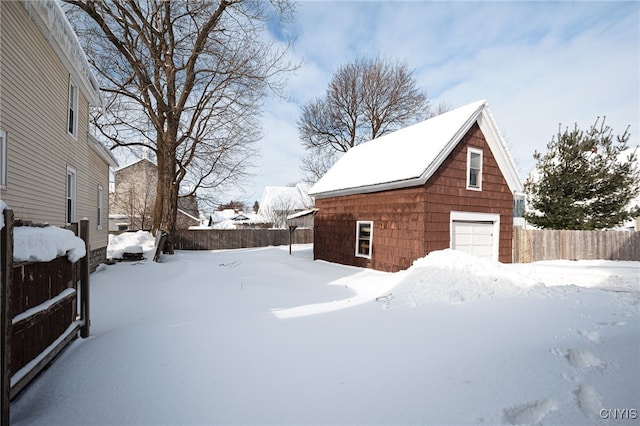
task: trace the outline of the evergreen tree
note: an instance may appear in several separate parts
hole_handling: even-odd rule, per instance
[[[558,133],[547,146],[548,152],[543,156],[537,152],[533,155],[538,162],[535,172],[524,183],[528,198],[528,211],[524,215],[527,221],[538,227],[552,229],[585,230],[603,229],[617,226],[627,220],[640,214],[640,208],[630,205],[640,192],[640,172],[636,166],[636,151],[626,156],[622,152],[628,149],[628,142],[630,135],[628,130],[614,138],[611,128],[598,118],[588,131],[578,130],[577,123],[572,131],[567,128],[562,132],[559,127]]]
[[[259,209],[260,205],[259,207],[259,202],[256,200],[253,206],[253,209],[254,213],[257,213]]]

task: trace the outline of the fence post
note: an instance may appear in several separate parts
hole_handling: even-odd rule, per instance
[[[89,219],[82,219],[80,223],[80,237],[85,242],[86,254],[80,261],[80,295],[81,301],[80,306],[83,323],[80,330],[80,337],[85,338],[89,336],[90,324],[89,294],[90,258],[89,229]]]
[[[5,224],[0,233],[0,333],[1,367],[1,381],[0,386],[1,394],[0,398],[1,412],[0,424],[5,425],[9,425],[10,413],[10,401],[11,355],[10,351],[11,337],[11,326],[12,320],[10,312],[11,290],[11,286],[13,271],[13,211],[8,209],[0,212],[4,217]]]

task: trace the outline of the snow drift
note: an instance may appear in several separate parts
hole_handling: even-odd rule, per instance
[[[521,295],[530,293],[533,289],[541,288],[542,284],[535,279],[525,275],[503,264],[494,261],[482,259],[456,250],[447,249],[433,252],[426,256],[415,261],[411,267],[405,271],[399,273],[402,277],[393,292],[393,300],[413,306],[432,302],[461,303],[482,298],[490,298],[497,296]]]

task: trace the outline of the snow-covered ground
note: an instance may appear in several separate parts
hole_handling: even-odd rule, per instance
[[[349,424],[613,424],[613,416],[626,418],[614,424],[637,423],[640,407],[640,262],[548,262],[525,265],[500,265],[448,250],[431,254],[406,271],[392,274],[312,260],[312,247],[295,245],[292,257],[286,247],[207,252],[180,252],[157,263],[149,261],[102,266],[91,277],[91,338],[77,340],[12,404],[11,425],[68,425]],[[153,241],[140,234],[114,242],[111,251],[139,244],[150,258]]]

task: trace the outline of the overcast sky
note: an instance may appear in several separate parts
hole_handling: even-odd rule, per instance
[[[532,155],[535,149],[545,153],[547,144],[558,130],[558,124],[588,128],[598,116],[604,116],[617,135],[631,124],[631,145],[638,146],[640,126],[640,2],[338,2],[302,1],[297,9],[296,20],[285,28],[272,31],[276,38],[288,33],[295,38],[290,60],[303,62],[302,67],[288,79],[287,90],[292,102],[272,99],[265,106],[264,127],[265,137],[259,144],[261,155],[253,178],[244,189],[244,193],[229,194],[223,198],[240,198],[251,203],[260,199],[265,186],[279,186],[294,183],[303,177],[298,164],[303,153],[296,126],[301,106],[310,99],[322,96],[336,68],[359,57],[382,57],[406,62],[434,105],[444,102],[453,108],[481,99],[486,99],[523,179],[535,165]]]

